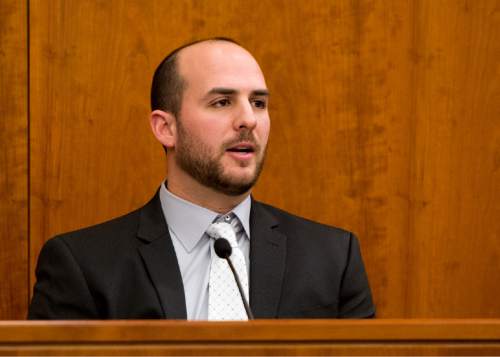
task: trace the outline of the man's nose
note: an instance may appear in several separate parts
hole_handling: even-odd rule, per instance
[[[243,101],[245,102],[241,102],[235,115],[234,122],[234,128],[238,131],[242,129],[246,129],[251,130],[256,126],[257,122],[256,113],[254,112],[254,108],[252,104],[248,101]]]

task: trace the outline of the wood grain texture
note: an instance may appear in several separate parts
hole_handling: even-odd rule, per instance
[[[1,70],[0,79],[0,236],[0,319],[25,319],[28,297],[28,198],[27,127],[28,123],[27,100],[27,15],[26,2],[21,2],[14,0],[5,0],[0,2],[0,66]]]
[[[499,64],[500,44],[497,40],[500,30],[500,3],[493,1],[474,1],[450,2],[444,7],[441,2],[427,1],[414,4],[415,27],[412,56],[414,77],[411,168],[410,183],[410,235],[408,243],[412,250],[408,262],[409,270],[408,293],[411,297],[410,316],[498,317],[500,313],[500,301],[496,296],[500,291],[500,246],[498,242],[500,230],[500,163],[499,159],[500,147],[500,69]]]
[[[272,132],[266,167],[254,194],[257,198],[313,220],[346,228],[358,234],[380,317],[500,317],[499,257],[500,197],[498,188],[500,157],[498,52],[499,10],[496,0],[412,0],[406,1],[330,0],[289,1],[169,1],[73,2],[61,1],[30,2],[31,46],[31,222],[31,273],[42,243],[54,234],[96,223],[134,209],[148,200],[165,175],[163,151],[150,134],[147,121],[150,79],[154,69],[168,51],[190,40],[221,35],[235,38],[251,51],[260,62],[271,91]]]
[[[245,322],[221,322],[143,321],[17,322],[0,322],[0,354],[60,355],[64,353],[74,355],[90,354],[95,355],[159,355],[331,355],[336,354],[402,355],[439,355],[494,354],[500,352],[500,323],[499,319],[479,320],[416,320],[265,320]]]
[[[39,356],[143,356],[198,356],[202,355],[233,356],[321,356],[333,355],[352,356],[470,356],[497,356],[500,352],[500,344],[490,344],[481,342],[471,343],[399,343],[395,344],[385,343],[366,343],[362,342],[350,343],[293,343],[277,344],[273,343],[229,344],[223,343],[197,344],[193,346],[187,346],[183,344],[142,344],[124,345],[119,342],[105,344],[95,344],[87,343],[83,345],[70,343],[65,344],[25,345],[0,347],[0,355]]]

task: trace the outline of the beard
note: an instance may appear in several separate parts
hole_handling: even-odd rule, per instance
[[[265,148],[263,149],[257,144],[253,134],[247,131],[241,131],[237,138],[222,144],[219,152],[213,153],[209,147],[189,134],[183,127],[180,120],[178,120],[178,141],[176,147],[176,161],[179,167],[201,184],[218,192],[231,196],[238,196],[250,190],[255,184],[262,170],[265,157]],[[223,156],[228,148],[242,141],[252,142],[255,146],[256,162],[254,172],[250,177],[242,178],[235,177],[225,173],[222,163]]]

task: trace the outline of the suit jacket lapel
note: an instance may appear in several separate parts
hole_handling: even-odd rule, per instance
[[[273,318],[277,316],[282,287],[282,282],[285,270],[286,256],[286,236],[281,233],[277,230],[278,223],[275,217],[259,202],[253,201],[252,206],[250,220],[250,232],[251,236],[250,243],[250,304],[255,317],[260,318]]]
[[[187,317],[184,291],[182,279],[175,252],[168,229],[167,224],[164,218],[158,192],[153,199],[142,208],[138,232],[138,237],[146,243],[138,248],[141,255],[152,282],[158,294],[162,308],[166,318],[173,319],[186,319]]]

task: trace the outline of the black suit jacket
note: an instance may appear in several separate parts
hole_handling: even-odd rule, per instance
[[[92,227],[61,235],[50,240],[42,247],[36,270],[37,280],[28,315],[28,319],[142,319],[155,318],[186,319],[186,311],[183,284],[174,249],[158,194],[142,208],[122,217]],[[251,234],[250,259],[250,304],[256,318],[360,318],[373,316],[375,311],[356,236],[346,231],[312,222],[253,200],[250,219]]]

